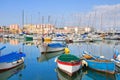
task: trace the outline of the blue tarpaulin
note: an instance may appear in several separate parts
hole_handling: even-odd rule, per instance
[[[0,57],[0,63],[7,62],[11,62],[16,61],[20,59],[22,58],[20,57],[25,57],[25,54],[21,52],[12,52],[8,54]]]
[[[65,34],[56,34],[57,37],[66,36]]]
[[[57,43],[50,43],[52,44],[48,44],[48,46],[54,48],[65,47],[65,44]]]
[[[88,36],[84,34],[83,36],[82,34],[82,38],[86,38]]]

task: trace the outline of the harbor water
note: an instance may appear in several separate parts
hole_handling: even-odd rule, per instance
[[[6,48],[5,49],[1,51],[0,56],[10,53],[12,51],[23,51],[26,55],[25,59],[24,64],[21,65],[7,71],[1,72],[0,73],[0,80],[120,80],[120,75],[119,73],[113,74],[115,75],[104,73],[99,72],[89,69],[83,69],[81,70],[76,74],[71,77],[67,75],[58,69],[56,64],[55,59],[57,57],[61,54],[63,54],[63,51],[53,53],[45,54],[41,54],[40,50],[38,46],[39,46],[40,41],[35,40],[31,41],[26,41],[14,39],[0,39],[0,46],[6,46]],[[103,56],[108,59],[112,59],[113,57],[114,52],[114,48],[118,49],[120,52],[120,41],[106,40],[104,41],[90,42],[74,43],[68,44],[68,48],[70,49],[70,54],[73,54],[79,57],[81,57],[82,54],[84,50],[85,50],[96,56]]]

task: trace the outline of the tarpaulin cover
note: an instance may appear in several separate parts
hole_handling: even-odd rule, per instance
[[[7,62],[11,62],[16,61],[20,59],[22,58],[20,57],[25,57],[25,54],[21,52],[12,52],[8,54],[0,57],[0,63]]]
[[[62,55],[58,57],[58,59],[64,62],[69,62],[74,61],[78,61],[81,60],[77,57],[73,55],[69,54],[62,54]]]
[[[65,47],[65,44],[57,43],[50,43],[52,44],[48,44],[48,46],[54,48]]]

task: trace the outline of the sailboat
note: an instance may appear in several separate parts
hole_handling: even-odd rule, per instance
[[[25,34],[24,36],[24,40],[27,41],[33,41],[33,34]]]

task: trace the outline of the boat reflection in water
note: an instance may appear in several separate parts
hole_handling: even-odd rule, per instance
[[[40,57],[37,57],[37,61],[39,62],[48,61],[48,60],[57,56],[64,53],[64,51],[56,51],[58,52],[47,53],[43,54],[42,53]]]
[[[83,71],[82,79],[83,78],[85,78],[81,80],[87,79],[85,80],[116,80],[115,76],[116,75],[107,73],[101,72],[99,72],[91,69],[87,69],[89,70]]]
[[[81,71],[79,71],[71,76],[70,76],[62,71],[58,68],[55,69],[55,70],[57,73],[58,80],[82,80],[82,75]]]
[[[82,69],[80,70],[72,76],[70,76],[65,73],[58,68],[55,69],[55,70],[57,73],[58,80],[119,80],[118,75],[115,76],[115,75],[105,73],[99,72],[96,71],[91,69],[85,70]],[[116,77],[117,77],[117,78],[116,79]]]
[[[31,46],[35,44],[34,43],[33,41],[24,41],[23,44],[27,46]]]
[[[16,74],[21,71],[21,70],[25,68],[25,67],[24,63],[16,67],[9,70],[0,72],[0,80],[7,80],[15,74]]]

